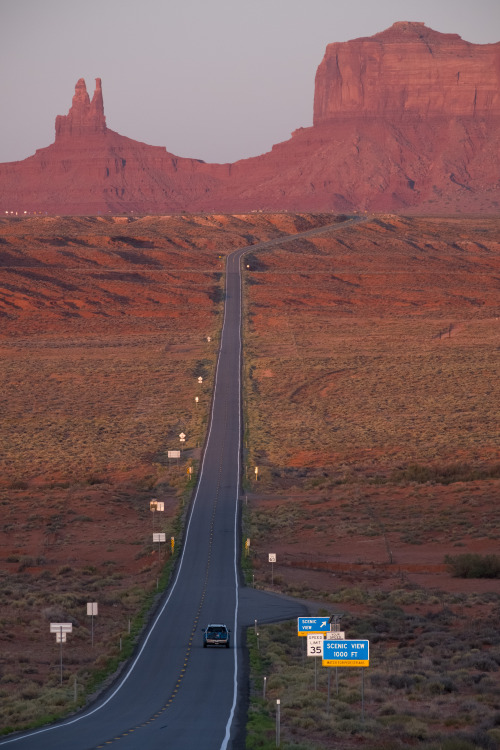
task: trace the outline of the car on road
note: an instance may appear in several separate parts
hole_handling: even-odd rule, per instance
[[[222,624],[216,624],[212,623],[203,628],[203,647],[205,648],[209,646],[223,646],[229,649],[230,645],[230,632],[226,625]]]

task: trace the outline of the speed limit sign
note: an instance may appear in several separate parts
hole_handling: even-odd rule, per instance
[[[323,634],[307,634],[307,656],[322,656],[323,650],[323,645],[324,638]]]

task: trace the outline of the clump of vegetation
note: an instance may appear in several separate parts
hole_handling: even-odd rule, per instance
[[[470,553],[466,553],[456,556],[445,555],[445,562],[449,566],[454,577],[467,578],[500,578],[500,556],[493,554],[482,555]]]
[[[467,464],[455,464],[440,466],[433,466],[417,464],[413,464],[402,470],[395,471],[391,477],[394,482],[406,482],[425,483],[430,482],[447,485],[456,482],[466,482],[496,478],[500,478],[500,464],[482,468],[474,468]]]

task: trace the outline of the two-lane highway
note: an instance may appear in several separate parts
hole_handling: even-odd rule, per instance
[[[240,542],[238,505],[241,444],[241,258],[246,252],[264,249],[288,240],[340,229],[335,225],[241,249],[228,256],[226,263],[226,294],[224,318],[208,434],[197,487],[188,518],[182,551],[175,578],[154,621],[132,662],[118,682],[88,709],[60,723],[0,740],[0,747],[10,746],[17,750],[87,750],[115,746],[119,750],[189,750],[200,747],[204,750],[224,750],[236,747],[243,734],[237,711],[243,665],[243,651],[239,643],[239,629],[254,620],[270,621],[307,613],[302,606],[239,586],[239,558]],[[201,629],[209,622],[224,622],[231,628],[231,649],[203,649]]]

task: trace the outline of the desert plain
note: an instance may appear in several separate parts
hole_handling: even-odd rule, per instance
[[[370,638],[372,654],[364,691],[364,721],[360,722],[359,671],[342,675],[336,700],[327,707],[324,672],[317,686],[291,624],[264,627],[258,650],[249,633],[251,652],[249,747],[273,747],[272,700],[282,700],[282,737],[285,747],[443,748],[453,750],[500,746],[499,640],[500,590],[498,578],[456,576],[461,555],[498,556],[500,532],[499,380],[500,314],[500,220],[487,217],[362,216],[362,221],[342,227],[343,217],[326,214],[253,213],[245,215],[34,217],[0,219],[0,404],[1,602],[0,723],[5,732],[63,714],[79,706],[128,651],[173,563],[171,548],[158,551],[151,542],[151,531],[166,531],[178,550],[206,430],[224,299],[224,258],[232,250],[282,236],[284,243],[272,249],[247,252],[244,276],[244,453],[242,484],[242,536],[252,541],[244,566],[247,583],[307,599],[327,613],[342,612],[347,637]],[[58,649],[49,622],[72,621],[61,674]],[[336,230],[308,240],[293,235],[330,222]],[[85,605],[97,600],[93,647]],[[269,676],[267,702],[259,699],[262,673]],[[149,511],[153,497],[166,503],[163,515]],[[180,461],[168,458],[168,451],[182,448]],[[278,555],[271,573],[267,553]]]

